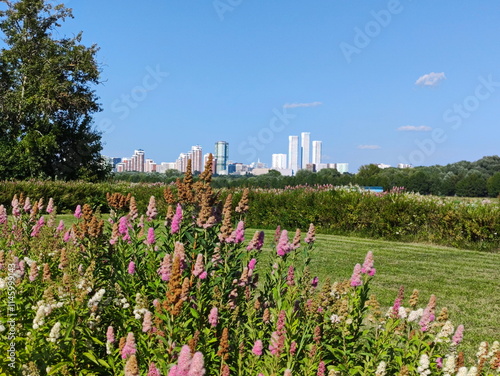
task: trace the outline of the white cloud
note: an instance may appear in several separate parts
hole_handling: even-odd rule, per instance
[[[368,149],[373,150],[380,149],[382,148],[378,145],[358,145],[357,149]]]
[[[415,84],[419,86],[435,86],[442,80],[446,79],[444,72],[437,73],[433,72],[431,72],[420,77],[416,80]]]
[[[290,108],[307,107],[313,107],[317,106],[322,105],[322,102],[312,102],[308,103],[287,103],[282,107],[286,108]]]
[[[431,131],[432,129],[431,127],[423,125],[419,126],[405,125],[407,126],[402,126],[396,129],[399,131]]]

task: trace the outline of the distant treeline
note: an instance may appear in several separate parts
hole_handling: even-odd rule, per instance
[[[260,176],[249,175],[243,176],[234,175],[214,176],[212,185],[216,188],[236,188],[240,187],[265,188],[284,188],[288,186],[327,184],[339,186],[347,185],[374,186],[382,186],[386,191],[394,187],[404,187],[408,191],[442,196],[481,197],[497,197],[500,193],[500,156],[486,156],[476,162],[462,161],[444,166],[432,166],[401,169],[395,168],[382,169],[373,164],[361,166],[357,174],[345,173],[341,174],[334,169],[323,169],[318,172],[299,170],[295,176],[282,176],[278,171],[272,170],[268,173]],[[116,173],[113,178],[120,181],[137,182],[158,182],[171,183],[183,175],[179,172],[170,169],[166,174],[129,172],[125,173]]]

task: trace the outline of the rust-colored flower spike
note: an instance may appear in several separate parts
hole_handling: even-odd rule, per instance
[[[242,196],[235,210],[238,213],[246,213],[249,209],[249,199],[248,197],[249,193],[249,189],[247,188],[245,188],[242,194]]]
[[[458,354],[456,362],[456,367],[455,372],[458,372],[459,369],[465,366],[465,362],[464,355],[463,351],[460,351]]]
[[[190,279],[187,277],[185,277],[182,284],[181,293],[180,299],[183,301],[187,301],[189,296],[190,287],[191,287]]]
[[[437,321],[444,323],[448,320],[449,316],[447,307],[443,307],[441,310],[439,315],[438,316]]]
[[[66,248],[62,248],[60,254],[60,258],[59,269],[63,269],[67,267],[69,263]]]
[[[119,352],[121,353],[124,346],[125,346],[126,342],[126,337],[121,337],[119,343]]]
[[[199,179],[201,182],[209,184],[211,182],[212,176],[213,159],[213,155],[210,153],[208,156],[207,160],[204,167],[204,171],[200,174]]]
[[[377,299],[375,294],[371,294],[369,299],[370,300],[366,301],[365,306],[366,306],[372,309],[373,315],[376,316],[376,317],[381,315],[380,304]]]
[[[400,370],[397,376],[408,376],[410,375],[408,367],[409,366],[403,365]]]
[[[43,282],[47,282],[51,280],[51,276],[49,264],[48,263],[44,263],[43,266],[43,275],[42,280]]]
[[[188,340],[187,344],[193,354],[196,352],[196,347],[199,341],[200,331],[198,330],[196,330],[192,338]]]
[[[270,321],[270,312],[269,308],[266,307],[263,314],[263,322],[265,323],[269,323]]]
[[[127,376],[139,376],[139,371],[137,361],[135,354],[132,354],[128,359],[125,366],[124,375]]]
[[[108,205],[118,211],[123,210],[128,206],[131,198],[131,194],[130,193],[126,196],[118,192],[116,192],[112,194],[106,192],[106,197]]]
[[[23,207],[25,203],[25,197],[23,192],[21,192],[19,196],[19,198],[18,202],[20,207]]]
[[[91,221],[93,213],[93,211],[90,205],[88,204],[84,204],[83,208],[82,206],[82,210],[83,220],[87,223]]]
[[[136,198],[132,196],[130,197],[129,212],[129,218],[133,221],[137,218],[139,214],[138,213],[137,204],[135,199]]]
[[[176,201],[172,190],[171,187],[166,187],[163,192],[163,195],[165,200],[168,205],[172,205],[176,203]]]
[[[208,221],[212,213],[212,208],[211,204],[210,199],[207,192],[203,192],[201,197],[200,202],[201,207],[198,215],[197,222],[198,227],[203,227]]]
[[[223,220],[222,225],[220,229],[219,240],[223,241],[228,237],[231,235],[233,229],[232,228],[231,211],[232,213],[232,194],[228,194],[225,201],[223,209]]]
[[[4,250],[0,250],[0,264],[4,265],[3,264],[5,263],[5,252]]]
[[[297,228],[293,239],[292,246],[295,250],[296,249],[300,247],[301,236],[301,232],[300,229]]]
[[[166,295],[167,300],[165,302],[166,306],[163,307],[168,310],[171,314],[175,315],[180,313],[180,306],[178,305],[179,301],[182,303],[180,299],[182,293],[181,280],[181,261],[179,257],[175,254],[173,261],[170,278],[168,282],[168,289]]]
[[[418,304],[419,298],[419,291],[416,289],[414,289],[411,296],[409,300],[410,307],[415,310]]]
[[[32,207],[30,214],[30,221],[35,221],[38,214],[39,210],[38,202],[35,202]]]
[[[500,350],[499,350],[494,353],[490,363],[493,370],[500,370]]]
[[[228,359],[229,355],[229,348],[228,331],[227,327],[225,327],[222,332],[222,333],[217,354],[217,356],[221,357],[224,361]]]
[[[193,185],[192,165],[192,160],[190,159],[188,159],[186,167],[186,171],[184,175],[183,182],[187,190],[192,191]]]
[[[88,227],[88,232],[91,237],[96,238],[102,235],[104,225],[104,221],[103,220],[99,221],[97,217],[93,215]]]

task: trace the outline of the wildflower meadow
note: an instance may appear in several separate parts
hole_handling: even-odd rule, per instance
[[[356,264],[349,280],[320,280],[309,266],[316,238],[314,223],[303,231],[278,227],[270,240],[261,232],[249,233],[244,222],[251,204],[247,190],[234,205],[231,193],[222,201],[210,186],[211,176],[207,168],[195,183],[189,170],[176,189],[166,188],[162,197],[151,196],[147,210],[139,212],[134,196],[108,192],[107,201],[111,214],[106,220],[88,204],[83,203],[74,208],[75,221],[70,225],[57,218],[56,199],[32,199],[20,194],[13,198],[9,207],[0,206],[0,375],[27,375],[226,376],[230,375],[255,376],[299,375],[303,376],[364,375],[500,375],[500,342],[478,344],[477,359],[467,365],[460,349],[465,327],[451,321],[448,313],[432,295],[428,301],[421,301],[417,290],[408,293],[401,287],[390,310],[383,309],[370,292],[371,281],[377,277],[377,261],[371,251]],[[159,213],[159,200],[167,210]]]

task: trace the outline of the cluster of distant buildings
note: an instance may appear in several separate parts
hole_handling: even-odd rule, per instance
[[[310,141],[310,132],[302,132],[300,136],[294,135],[289,136],[288,154],[272,154],[272,163],[270,167],[259,161],[249,164],[233,162],[229,159],[229,144],[225,141],[216,141],[213,154],[212,173],[220,175],[245,175],[249,174],[260,175],[268,173],[271,169],[279,171],[282,175],[289,176],[295,175],[300,170],[305,170],[316,172],[326,168],[335,169],[341,173],[346,173],[349,169],[349,163],[324,163],[322,159],[322,148],[323,142],[318,140]],[[125,172],[129,171],[140,172],[153,172],[164,173],[169,170],[176,170],[180,172],[186,172],[188,160],[191,160],[192,172],[202,172],[206,165],[209,153],[204,154],[201,145],[194,145],[189,151],[181,153],[175,162],[166,162],[156,163],[151,159],[146,158],[144,149],[137,149],[131,157],[117,158],[108,158],[109,163],[113,165],[113,170],[117,172]],[[379,164],[380,169],[390,167],[389,165]],[[401,165],[400,168],[411,167],[410,165]]]

